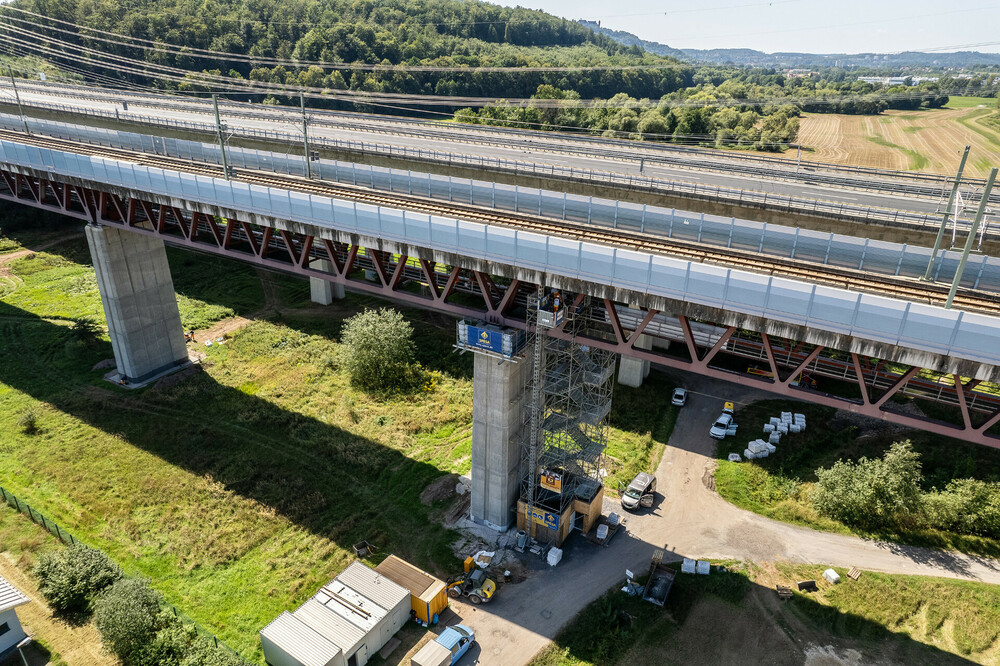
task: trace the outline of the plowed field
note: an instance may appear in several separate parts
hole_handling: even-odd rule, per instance
[[[955,173],[964,147],[971,144],[972,150],[965,172],[972,176],[985,176],[991,166],[1000,166],[1000,127],[985,120],[995,111],[989,107],[979,108],[950,108],[921,111],[889,111],[877,116],[830,114],[804,114],[798,140],[814,151],[802,151],[802,160],[829,162],[898,170],[918,170],[939,173]]]

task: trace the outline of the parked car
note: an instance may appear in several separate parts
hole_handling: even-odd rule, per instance
[[[619,483],[619,490],[621,493],[621,505],[625,510],[634,511],[641,507],[646,508],[652,507],[656,485],[656,478],[651,474],[640,471],[626,488],[623,483]]]
[[[671,404],[680,407],[685,406],[688,394],[685,388],[675,388],[672,395]]]
[[[438,637],[428,643],[416,654],[411,659],[411,666],[449,666],[458,663],[475,642],[475,634],[473,630],[465,625],[458,624],[447,627]]]
[[[736,436],[738,426],[734,421],[734,406],[732,402],[726,402],[722,412],[713,425],[710,430],[710,436],[716,439],[721,440],[728,436]]]

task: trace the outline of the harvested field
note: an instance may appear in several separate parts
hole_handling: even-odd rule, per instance
[[[818,161],[899,170],[915,170],[949,174],[956,172],[964,145],[972,145],[972,151],[966,170],[967,175],[984,177],[992,166],[1000,165],[1000,128],[984,120],[995,111],[990,107],[968,107],[913,111],[889,111],[877,116],[830,114],[803,114],[799,136],[800,143],[814,150],[802,153],[803,161]]]

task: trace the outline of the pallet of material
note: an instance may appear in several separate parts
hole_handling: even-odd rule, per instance
[[[598,521],[593,527],[587,535],[587,540],[594,545],[603,546],[607,546],[617,532],[623,526],[623,521],[620,521],[616,524],[612,525],[605,516],[601,516]],[[601,529],[602,526],[606,527],[607,535],[602,539],[598,539],[598,531],[602,533],[606,530]]]
[[[776,585],[776,591],[779,597],[782,601],[787,600],[792,598],[793,592],[791,588],[786,586],[780,585]]]

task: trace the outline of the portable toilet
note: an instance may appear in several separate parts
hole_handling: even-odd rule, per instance
[[[428,625],[434,624],[440,615],[448,606],[447,586],[444,582],[394,555],[391,555],[376,567],[375,571],[409,591],[411,596],[411,607],[417,618]]]

